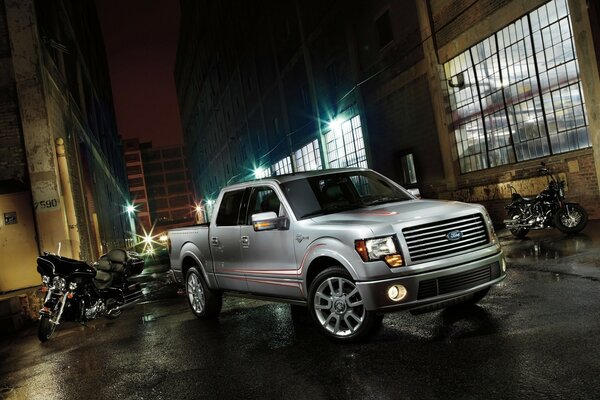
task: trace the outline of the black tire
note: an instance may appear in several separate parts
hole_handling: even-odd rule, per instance
[[[364,339],[372,333],[377,326],[381,324],[382,317],[371,311],[366,310],[362,299],[350,274],[343,267],[335,266],[326,269],[316,276],[309,289],[309,313],[321,332],[334,341],[343,342],[356,342]]]
[[[576,204],[566,204],[564,208],[559,209],[554,215],[554,225],[562,232],[568,234],[574,234],[579,232],[585,228],[588,220],[588,214],[584,208]]]
[[[209,288],[204,279],[196,267],[191,267],[186,274],[186,292],[190,308],[196,317],[202,319],[214,318],[218,316],[222,307],[222,293]]]
[[[516,228],[510,229],[509,227],[509,230],[513,236],[514,236],[520,239],[524,238],[528,233],[529,232],[529,228]],[[509,219],[516,219],[520,214],[518,211],[514,210],[509,210],[508,215]]]
[[[38,329],[38,338],[42,343],[48,341],[52,336],[56,328],[56,325],[50,321],[50,316],[42,316],[39,322]]]

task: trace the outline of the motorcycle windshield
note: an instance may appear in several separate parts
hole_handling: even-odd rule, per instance
[[[95,276],[95,270],[88,264],[82,261],[71,259],[50,254],[38,257],[37,261],[38,267],[38,271],[40,274],[49,276],[54,275],[69,276],[74,274],[79,275],[90,275],[91,277]]]

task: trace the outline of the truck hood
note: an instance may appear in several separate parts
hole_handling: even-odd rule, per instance
[[[401,202],[389,203],[320,216],[311,219],[318,224],[354,225],[369,226],[382,224],[386,224],[394,225],[398,224],[405,225],[412,225],[419,224],[451,218],[481,211],[481,206],[453,201],[429,200],[412,200]]]

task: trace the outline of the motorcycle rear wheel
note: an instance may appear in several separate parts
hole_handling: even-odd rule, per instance
[[[509,230],[513,236],[514,236],[520,239],[525,237],[528,233],[529,232],[529,228],[514,228],[510,229],[509,227]],[[507,213],[509,214],[508,215],[509,219],[519,219],[520,214],[517,210],[512,210]]]
[[[54,333],[55,329],[56,329],[56,325],[50,321],[50,316],[42,316],[39,322],[38,329],[38,338],[42,343],[48,341]]]
[[[558,210],[554,215],[554,225],[562,232],[568,234],[574,234],[579,232],[585,228],[588,220],[588,216],[586,210],[581,206],[574,204],[568,204],[563,208]]]

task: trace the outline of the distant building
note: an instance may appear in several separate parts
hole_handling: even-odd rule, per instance
[[[131,221],[124,211],[129,197],[121,146],[114,115],[110,83],[101,32],[94,4],[90,1],[36,0],[0,1],[0,293],[39,284],[40,278],[35,268],[36,258],[41,251],[57,252],[60,244],[60,255],[80,259],[93,260],[101,253],[115,247],[126,247],[131,244],[132,230]]]
[[[571,200],[581,202],[594,218],[600,217],[600,113],[600,83],[595,50],[600,48],[597,4],[586,0],[478,1],[415,0],[397,1],[219,1],[181,1],[182,21],[175,74],[186,150],[188,154],[194,187],[201,196],[212,199],[225,183],[310,169],[352,166],[371,167],[410,187],[419,188],[423,196],[485,203],[496,222],[505,218],[503,206],[510,197],[509,183],[525,188],[530,196],[542,189],[545,182],[535,179],[541,160],[565,177]]]
[[[184,155],[182,146],[176,146],[153,148],[150,142],[141,143],[136,139],[124,140],[125,158],[127,166],[128,182],[138,222],[138,234],[151,232],[155,235],[165,231],[170,228],[185,226],[198,222],[203,222],[203,213],[196,210],[197,203],[192,192],[189,169]]]

